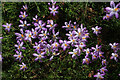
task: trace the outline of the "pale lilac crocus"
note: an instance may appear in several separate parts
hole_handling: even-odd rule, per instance
[[[57,41],[56,40],[60,37],[56,37],[59,35],[59,32],[55,33],[55,29],[52,30],[53,36],[53,40]]]
[[[38,54],[34,53],[33,56],[37,57],[35,60],[35,61],[40,60],[42,63],[42,58],[45,58],[44,54],[45,56],[45,52],[43,52]]]
[[[103,17],[103,20],[107,19],[108,21],[112,16],[109,14],[105,14],[107,15]]]
[[[52,44],[53,48],[58,48],[59,47],[59,43],[57,42],[55,42]]]
[[[16,61],[18,58],[20,62],[22,60],[20,59],[24,56],[22,56],[22,52],[20,52],[16,51],[17,54],[14,55],[15,58],[16,56]]]
[[[37,15],[34,16],[36,17],[32,19],[36,22],[34,22],[34,26],[37,26],[38,25],[39,19]]]
[[[84,42],[80,42],[79,44],[74,45],[79,52],[81,52],[82,49],[86,46]]]
[[[103,57],[104,58],[103,54],[105,53],[100,51],[98,54],[99,59],[101,59]]]
[[[90,62],[90,60],[89,57],[88,59],[86,55],[84,59],[83,58],[83,63],[81,64],[85,64],[86,62],[87,66]]]
[[[96,60],[98,57],[95,53],[91,52],[92,58],[92,60]]]
[[[77,30],[77,29],[79,25],[78,24],[77,25],[75,21],[74,24],[71,24],[71,27],[73,27],[73,30]]]
[[[95,75],[93,76],[98,78],[95,80],[100,80],[104,78],[103,76],[106,74],[100,74],[100,72],[99,72]]]
[[[38,34],[37,30],[34,30],[32,27],[32,38],[36,38]]]
[[[45,31],[41,31],[41,34],[38,35],[41,37],[47,39],[49,34],[46,29]]]
[[[102,65],[107,65],[106,62],[107,64],[106,60],[107,59],[102,59]]]
[[[59,55],[61,53],[58,53],[53,50],[52,52],[52,56],[50,57],[50,61],[54,58],[52,57]]]
[[[60,46],[62,47],[64,51],[68,48],[69,48],[69,44],[67,40],[62,41],[64,40],[59,40],[59,43],[63,44]]]
[[[25,40],[27,40],[31,42],[32,40],[31,41],[32,36],[32,32],[28,30],[24,31],[26,32],[25,35]]]
[[[26,68],[27,70],[26,63],[25,65],[22,61],[22,65],[18,65],[21,67],[20,70],[24,69],[23,70],[24,72]]]
[[[109,71],[106,69],[106,65],[104,68],[103,66],[100,70],[100,72],[105,74],[105,71]]]
[[[68,35],[68,33],[65,35],[69,37],[67,38],[69,39],[74,37],[74,31],[71,32],[70,30]]]
[[[49,20],[47,21],[48,23],[49,24],[45,26],[50,29],[49,30],[49,31],[53,29],[58,25],[56,24],[54,24],[53,20]]]
[[[10,32],[11,26],[13,24],[9,23],[11,24],[6,23],[6,25],[1,25],[6,28],[4,29],[7,30],[9,32]]]
[[[2,62],[2,55],[0,53],[0,62]]]
[[[72,58],[76,58],[74,59],[78,58],[75,56],[80,56],[80,53],[77,51],[79,50],[73,49],[73,52],[69,52],[69,54],[72,54]]]
[[[26,19],[25,21],[20,20],[21,25],[20,23],[19,27],[24,28],[28,28],[26,27],[31,25],[32,24],[27,24],[27,23]]]
[[[116,43],[110,44],[112,43],[109,44],[114,51],[116,52],[119,48],[118,47],[118,43],[114,42]]]
[[[75,30],[75,35],[76,33],[75,37],[81,38],[83,35],[83,33],[81,29],[82,28],[78,28],[76,32]]]
[[[68,22],[65,22],[65,26],[62,26],[62,28],[66,28],[66,30],[71,30],[71,19],[68,24]]]
[[[20,29],[21,35],[20,33],[16,33],[14,34],[18,37],[15,39],[22,41],[23,41],[24,37],[24,34],[23,29]]]
[[[96,45],[96,49],[95,47],[91,47],[94,51],[94,53],[99,54],[97,53],[101,51],[101,46]]]
[[[56,8],[55,5],[52,5],[52,7],[49,7],[49,10],[51,10],[50,13],[53,14],[54,17],[56,13],[58,13],[57,9],[60,7],[57,6]]]
[[[106,7],[105,9],[112,17],[114,14],[117,19],[119,16],[118,12],[120,11],[120,8],[118,8],[120,5],[120,3],[118,3],[115,7],[115,5],[114,1],[111,1],[110,4],[111,7]]]
[[[19,41],[17,41],[18,45],[16,44],[15,43],[15,48],[16,46],[18,50],[24,49],[25,50],[27,48],[23,47],[22,47],[24,43],[24,42],[19,43],[21,42]]]
[[[36,41],[35,44],[36,45],[32,47],[35,48],[35,51],[39,52],[40,48],[41,48],[40,43],[39,45]]]
[[[117,57],[118,59],[118,54],[116,53],[112,53],[112,57],[111,55],[110,59],[114,59],[117,63],[118,60]]]
[[[73,37],[73,38],[68,39],[71,40],[67,42],[72,45],[72,46],[77,43],[77,39]]]
[[[28,9],[27,5],[23,5],[23,8],[20,8],[26,10]]]
[[[35,30],[40,30],[38,31],[45,30],[47,29],[43,27],[46,25],[42,20],[39,20],[38,23],[37,28],[36,26]]]
[[[19,15],[20,18],[25,19],[28,15],[27,16],[25,10],[23,13],[21,10],[20,14],[22,15]]]
[[[86,54],[87,57],[89,55],[91,50],[88,48],[83,50]]]
[[[4,37],[0,37],[0,44],[2,41],[1,41],[3,38]]]
[[[97,26],[94,28],[91,29],[95,32],[92,33],[95,33],[98,37],[98,33],[102,33],[101,32],[100,30],[103,28]]]

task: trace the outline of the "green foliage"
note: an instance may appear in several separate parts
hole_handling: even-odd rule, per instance
[[[53,78],[58,79],[62,78],[69,79],[81,79],[79,80],[88,79],[96,79],[92,76],[97,73],[97,70],[101,68],[102,64],[101,65],[101,60],[91,61],[93,62],[88,65],[84,65],[82,64],[82,60],[86,54],[82,53],[80,54],[82,55],[75,60],[70,57],[72,56],[68,54],[68,51],[62,52],[59,56],[55,57],[52,61],[49,61],[49,58],[44,60],[43,61],[42,63],[38,61],[36,62],[34,61],[35,57],[31,54],[35,53],[34,49],[33,49],[32,45],[29,44],[29,42],[23,42],[25,43],[24,47],[28,48],[27,49],[22,51],[23,55],[22,61],[27,64],[27,70],[23,71],[18,70],[20,69],[19,64],[20,66],[21,62],[14,60],[16,59],[12,56],[17,53],[15,53],[15,49],[14,45],[16,44],[16,39],[15,32],[19,32],[20,27],[19,29],[18,25],[20,24],[19,20],[20,20],[19,16],[21,9],[21,8],[24,4],[28,4],[28,9],[27,13],[28,15],[27,19],[28,23],[32,23],[34,21],[31,19],[37,15],[45,22],[49,19],[54,19],[55,21],[58,25],[56,29],[58,30],[56,31],[60,31],[60,35],[63,39],[67,39],[67,38],[65,34],[67,31],[61,27],[64,25],[64,22],[68,22],[71,20],[72,22],[76,22],[79,24],[83,24],[84,27],[87,27],[88,31],[90,34],[90,38],[87,43],[86,43],[89,48],[96,45],[99,41],[96,36],[91,29],[93,27],[98,26],[102,27],[102,31],[100,35],[101,40],[102,41],[98,43],[103,46],[102,50],[105,52],[104,56],[105,56],[108,62],[108,63],[107,67],[108,71],[105,76],[106,80],[112,79],[117,80],[119,76],[118,75],[120,72],[120,63],[116,63],[115,61],[108,59],[111,55],[112,51],[109,53],[107,53],[111,50],[109,46],[106,46],[111,42],[116,42],[120,41],[120,20],[114,18],[108,21],[107,20],[103,20],[103,16],[106,14],[102,10],[107,6],[109,6],[109,3],[101,3],[81,2],[83,3],[74,2],[68,3],[70,2],[61,2],[56,4],[61,8],[58,9],[59,13],[54,17],[49,13],[48,7],[49,7],[47,3],[43,2],[39,3],[35,2],[36,3],[31,2],[27,3],[19,2],[15,3],[7,2],[6,3],[2,3],[2,24],[11,23],[13,24],[12,27],[11,31],[9,33],[4,30],[4,28],[2,29],[3,37],[2,43],[3,61],[2,80],[6,79],[8,80],[16,78],[22,79],[23,78],[27,79],[32,78],[38,78],[43,79],[43,80],[47,78],[49,79]],[[28,29],[34,28],[33,23]],[[91,74],[91,77],[88,75]],[[69,50],[70,51],[72,51],[72,49]],[[91,73],[93,72],[94,74]]]

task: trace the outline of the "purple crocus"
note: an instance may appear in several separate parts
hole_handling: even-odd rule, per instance
[[[16,46],[18,50],[24,49],[25,50],[27,48],[23,47],[22,47],[24,43],[22,41],[20,44],[20,41],[17,41],[18,45],[15,44],[15,48]]]
[[[69,54],[72,54],[72,58],[76,58],[74,59],[78,58],[75,56],[80,56],[80,53],[77,51],[79,50],[73,49],[73,52],[69,52]]]
[[[56,41],[59,37],[56,36],[59,35],[59,32],[55,33],[55,29],[52,30],[53,36],[53,40],[55,40]]]
[[[57,52],[53,50],[52,52],[52,56],[50,57],[50,61],[54,58],[52,57],[59,55],[61,53],[57,53]]]
[[[77,44],[77,40],[75,37],[68,39],[71,40],[67,42],[73,46],[76,42]]]
[[[16,51],[17,54],[14,55],[15,58],[16,56],[16,61],[18,58],[20,62],[22,60],[20,59],[24,56],[22,56],[22,52],[20,52]]]
[[[4,29],[7,30],[9,32],[11,28],[11,24],[12,26],[11,22],[10,24],[6,23],[6,25],[1,25],[6,28]]]
[[[87,57],[89,55],[91,50],[88,48],[83,50],[86,54]]]
[[[118,54],[116,53],[112,53],[112,57],[111,55],[110,59],[114,59],[117,63],[118,60],[117,57],[118,59]]]
[[[23,5],[23,8],[21,9],[27,10],[28,9],[27,5]]]
[[[44,52],[38,54],[34,53],[33,56],[37,57],[35,60],[35,61],[40,60],[42,63],[42,58],[45,58],[44,54],[46,53]]]
[[[21,67],[20,70],[24,69],[23,70],[24,72],[26,68],[27,70],[26,63],[25,65],[22,61],[22,65],[18,65]]]
[[[39,45],[36,41],[35,44],[36,45],[32,47],[35,48],[35,51],[39,52],[40,48],[41,48],[40,45],[40,43]]]
[[[26,32],[25,35],[25,40],[29,40],[31,43],[32,39],[31,41],[32,36],[32,32],[28,30],[24,31]]]
[[[109,44],[111,47],[115,52],[119,49],[120,49],[119,47],[118,49],[118,43],[114,42],[116,43],[110,44],[112,43]]]
[[[100,70],[100,72],[105,74],[105,71],[109,71],[106,69],[106,65],[104,68],[103,66]]]
[[[38,35],[41,37],[47,39],[49,34],[47,31],[47,28],[45,31],[41,31],[41,34]]]
[[[105,53],[100,51],[98,54],[99,59],[100,59],[105,56],[102,55]]]
[[[25,19],[28,15],[27,16],[25,10],[23,13],[21,10],[20,14],[22,15],[19,15],[20,18]]]
[[[73,27],[73,30],[77,30],[77,29],[79,25],[78,24],[77,25],[75,21],[73,26],[73,24],[71,24],[71,27]]]
[[[20,29],[21,35],[20,33],[16,33],[14,34],[18,37],[15,39],[22,41],[23,41],[24,37],[24,34],[23,29]]]
[[[43,27],[46,25],[42,20],[39,20],[38,23],[37,28],[36,26],[35,30],[40,30],[38,32],[42,30],[46,30],[47,29]]]
[[[82,49],[86,46],[84,42],[80,42],[79,44],[74,45],[79,52],[81,52]]]
[[[48,23],[49,24],[45,26],[50,29],[49,30],[49,31],[53,29],[58,25],[56,24],[54,24],[53,20],[49,20],[47,21]]]
[[[0,62],[2,62],[2,55],[0,53]]]
[[[59,47],[59,43],[57,42],[55,42],[52,44],[53,48],[58,48]]]
[[[105,9],[110,15],[111,16],[115,15],[116,18],[120,17],[119,16],[118,12],[120,11],[120,8],[118,8],[120,5],[120,3],[118,3],[115,7],[115,5],[114,1],[111,1],[110,4],[111,7],[106,7]]]
[[[70,31],[68,32],[70,33],[65,35],[68,36],[68,39],[72,38],[71,39],[73,38],[75,33],[74,32],[73,30],[72,32]]]
[[[4,37],[0,37],[0,44],[2,41],[1,41],[3,38]]]
[[[90,62],[90,60],[89,57],[88,59],[86,55],[85,58],[83,59],[83,63],[84,65],[86,62],[87,66]]]
[[[62,28],[66,28],[66,30],[71,30],[71,21],[70,19],[69,23],[65,22],[65,26],[62,26]]]
[[[107,19],[108,21],[112,16],[109,14],[105,14],[107,15],[103,17],[103,20]]]
[[[95,58],[95,61],[98,57],[95,53],[91,52],[92,58],[93,61]]]
[[[36,38],[38,34],[37,30],[34,30],[32,27],[32,38]]]
[[[22,28],[28,28],[26,27],[31,25],[32,24],[27,24],[27,21],[25,19],[24,23],[21,19],[20,22],[21,24],[18,26]]]
[[[102,59],[102,65],[106,65],[106,59]]]
[[[36,22],[33,22],[35,27],[36,25],[37,27],[39,19],[37,15],[34,16],[36,17],[32,19]]]
[[[91,29],[95,31],[92,33],[95,33],[98,37],[98,33],[102,33],[99,31],[103,28],[97,26],[94,28]]]
[[[106,74],[100,74],[100,72],[99,72],[95,75],[93,76],[98,78],[95,80],[99,80],[105,78],[103,76]]]
[[[92,47],[91,47],[94,51],[94,53],[98,54],[101,50],[101,46],[96,45],[96,48]]]
[[[58,13],[57,9],[60,7],[57,6],[56,8],[55,5],[52,5],[52,7],[49,7],[49,10],[51,10],[50,13],[53,14],[54,17],[56,13]]]
[[[62,41],[64,40],[59,40],[59,43],[63,44],[60,46],[62,47],[64,51],[69,47],[69,44],[67,40]]]

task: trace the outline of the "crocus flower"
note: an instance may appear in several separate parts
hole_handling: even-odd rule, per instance
[[[88,59],[86,55],[85,58],[83,59],[83,63],[84,65],[86,62],[87,66],[90,62],[90,60],[89,57]]]
[[[96,45],[96,48],[92,47],[91,47],[94,51],[94,53],[98,54],[101,50],[101,46]]]
[[[35,48],[35,51],[39,52],[40,48],[41,48],[40,45],[40,43],[39,45],[36,41],[35,44],[36,45],[32,47]]]
[[[32,32],[28,30],[25,31],[28,33],[25,33],[25,40],[29,40],[31,43],[32,39],[31,41],[32,36]]]
[[[0,37],[0,42],[1,44],[1,40],[4,38],[2,37]]]
[[[59,40],[59,43],[62,43],[61,47],[62,47],[64,51],[69,47],[69,42],[68,44],[67,40],[61,41],[63,40]]]
[[[2,62],[2,55],[0,53],[0,62]]]
[[[22,28],[28,28],[26,27],[31,25],[32,24],[27,24],[27,21],[25,19],[24,23],[21,19],[20,21],[21,25],[18,26]]]
[[[95,58],[95,61],[98,57],[96,54],[91,52],[92,58],[93,61]]]
[[[96,33],[94,34],[98,35],[98,33],[102,33],[99,31],[103,28],[97,26],[94,28],[91,29],[95,31],[92,33]]]
[[[54,0],[51,0],[53,6],[54,5],[56,4],[56,0],[54,3]],[[47,4],[50,5],[50,3]]]
[[[50,11],[51,9],[50,13],[53,14],[54,17],[56,13],[58,13],[57,9],[60,7],[57,6],[56,8],[55,5],[52,5],[52,9],[50,6],[49,9]]]
[[[67,33],[66,36],[68,36],[68,40],[69,39],[74,37],[74,31],[71,32],[70,30],[68,35]]]
[[[69,23],[65,22],[65,26],[62,26],[62,28],[66,28],[66,30],[71,30],[71,21],[70,19]]]
[[[44,52],[38,54],[34,53],[33,56],[37,57],[35,60],[35,61],[40,60],[42,63],[42,58],[45,58],[44,54],[46,53]]]
[[[59,43],[57,42],[55,42],[52,44],[53,48],[58,48],[59,47]]]
[[[77,22],[74,22],[74,26],[72,23],[71,26],[72,28],[73,26],[73,30],[77,30],[77,28],[79,25],[75,23]]]
[[[17,55],[16,54],[13,56],[17,58],[15,59],[19,59],[19,62],[23,56],[22,57],[22,52],[20,52],[16,51]]]
[[[76,56],[80,56],[80,53],[75,49],[73,49],[73,52],[69,52],[69,54],[72,54],[72,58],[75,58],[76,60]]]
[[[50,56],[50,61],[54,58],[52,57],[59,55],[61,53],[56,53],[53,49],[52,54],[51,58]]]
[[[107,15],[103,17],[103,20],[107,19],[108,21],[112,16],[109,14],[105,14]]]
[[[15,48],[16,46],[18,50],[24,49],[25,50],[27,48],[23,47],[22,47],[24,43],[22,41],[21,43],[18,41],[17,40],[18,45],[15,44]]]
[[[73,45],[75,46],[77,50],[79,50],[80,53],[81,51],[86,45],[85,46],[84,42],[80,42],[79,44]]]
[[[21,67],[20,70],[24,69],[23,70],[24,72],[26,68],[27,70],[26,63],[25,65],[22,61],[22,65],[18,65]]]
[[[83,35],[83,33],[80,27],[79,29],[78,27],[77,32],[75,30],[75,35],[76,33],[75,37],[81,38]]]
[[[105,56],[102,55],[105,53],[100,51],[98,54],[99,59],[100,59]]]
[[[25,19],[28,15],[27,16],[25,10],[23,13],[21,10],[20,14],[22,15],[19,15],[20,18]]]
[[[32,38],[36,38],[38,34],[37,30],[34,30],[32,27]]]
[[[100,74],[100,72],[99,72],[95,75],[93,76],[98,78],[95,80],[100,80],[104,78],[103,76],[106,74]]]
[[[28,9],[27,5],[23,5],[23,8],[20,8],[26,10]]]
[[[67,42],[73,46],[76,42],[77,44],[77,39],[73,37],[73,38],[68,39],[71,40]]]
[[[86,51],[86,55],[87,57],[90,53],[90,49],[88,48],[83,50],[85,53]]]
[[[106,65],[106,59],[102,59],[102,65]]]
[[[116,52],[119,48],[118,47],[118,43],[115,43],[111,44],[110,42],[109,46],[110,45],[112,49]]]
[[[52,30],[53,36],[53,40],[55,40],[56,41],[59,37],[56,36],[59,35],[59,32],[55,33],[55,29]]]
[[[117,19],[119,16],[118,12],[120,11],[120,8],[118,8],[120,5],[120,3],[118,3],[115,7],[115,5],[114,1],[111,1],[110,4],[111,7],[106,7],[105,9],[112,17],[114,14]]]
[[[1,25],[6,28],[4,29],[7,30],[9,32],[11,28],[11,24],[12,26],[11,22],[10,24],[6,23],[6,25]]]
[[[43,23],[42,19],[41,21],[40,19],[38,22],[37,28],[36,26],[35,30],[40,30],[38,31],[45,30],[47,29],[43,27],[47,24]]]
[[[112,57],[111,55],[110,59],[114,59],[117,63],[118,59],[117,61],[118,55],[117,53],[112,53]]]
[[[20,33],[16,33],[14,34],[18,37],[15,39],[22,41],[23,41],[24,37],[24,34],[23,29],[20,29],[21,35]]]
[[[106,69],[106,65],[104,68],[103,66],[100,70],[100,72],[105,74],[105,71],[109,71]]]
[[[37,15],[36,14],[35,18],[32,19],[36,22],[34,22],[34,26],[37,26],[38,24],[39,19]]]
[[[49,37],[46,35],[50,35],[49,34],[46,29],[45,31],[41,31],[42,34],[39,34],[40,37],[47,39]]]
[[[53,29],[58,25],[56,24],[54,24],[53,20],[49,20],[47,21],[49,24],[45,26],[50,29],[49,30],[49,31]]]

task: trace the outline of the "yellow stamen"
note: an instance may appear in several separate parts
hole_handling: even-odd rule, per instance
[[[74,26],[74,30],[76,27],[77,26]]]
[[[22,46],[17,47],[20,48]]]
[[[38,50],[40,47],[37,47]]]
[[[28,36],[31,37],[31,35]]]
[[[75,42],[75,40],[71,40],[74,42]]]
[[[88,34],[85,34],[85,36],[88,36]]]
[[[25,18],[25,15],[23,15],[23,18]]]
[[[78,52],[74,52],[75,56],[77,53]]]
[[[81,38],[84,39],[85,39],[85,37]]]
[[[7,26],[7,28],[10,28],[10,26]]]
[[[37,56],[40,58],[41,58],[41,55]]]
[[[114,11],[116,11],[120,8],[115,8]]]
[[[95,30],[98,31],[98,29]]]
[[[81,35],[80,31],[79,34],[80,35]]]
[[[67,46],[67,44],[64,45]]]
[[[55,51],[53,54],[54,55],[56,55]]]
[[[52,27],[52,24],[50,24],[50,27]]]
[[[37,22],[38,22],[37,18],[36,21]]]
[[[25,37],[23,36],[25,35],[21,34],[22,37]]]
[[[20,58],[22,56],[19,55],[18,57]]]
[[[46,36],[46,34],[43,35]]]
[[[106,17],[109,18],[108,14]]]
[[[118,57],[117,53],[116,55],[115,53],[115,57]]]
[[[40,28],[42,27],[40,26],[39,26]]]
[[[69,25],[66,27],[71,27]]]
[[[54,9],[53,11],[55,12],[57,10]]]
[[[59,45],[55,44],[56,47]]]

